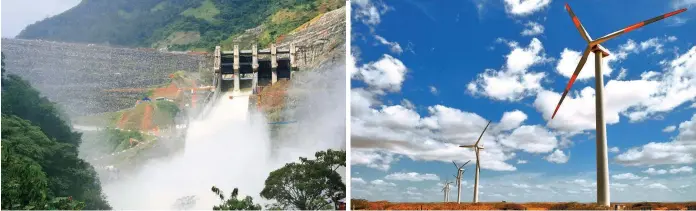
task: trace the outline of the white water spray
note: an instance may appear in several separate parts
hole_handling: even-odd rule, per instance
[[[224,191],[227,197],[234,188],[239,188],[240,196],[252,195],[255,203],[267,204],[259,195],[264,186],[264,182],[270,172],[281,167],[286,163],[297,162],[299,156],[312,158],[316,151],[330,149],[345,149],[345,71],[344,64],[339,62],[334,67],[324,67],[321,71],[303,73],[302,80],[293,83],[288,93],[299,100],[286,114],[299,123],[280,129],[278,138],[271,140],[267,123],[262,115],[254,111],[249,112],[249,93],[239,93],[229,100],[229,92],[220,98],[203,119],[194,118],[188,128],[184,153],[175,156],[169,159],[151,160],[135,174],[118,181],[103,184],[103,188],[108,200],[114,209],[172,209],[176,200],[186,196],[195,195],[197,200],[191,209],[210,209],[221,202],[210,189],[214,185]]]

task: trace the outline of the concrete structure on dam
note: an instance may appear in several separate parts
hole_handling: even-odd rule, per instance
[[[6,71],[20,76],[29,82],[45,96],[57,103],[63,110],[72,115],[86,115],[107,112],[111,112],[132,107],[135,100],[141,98],[142,93],[123,93],[105,92],[102,90],[124,88],[146,88],[167,83],[169,74],[176,71],[184,71],[193,75],[207,72],[212,65],[211,56],[201,55],[191,55],[183,53],[159,52],[153,49],[116,48],[102,45],[66,43],[36,40],[2,39],[2,51],[5,56]]]
[[[290,79],[293,72],[297,70],[297,64],[295,60],[296,49],[294,45],[290,43],[289,48],[279,49],[275,47],[272,43],[269,49],[259,50],[254,44],[251,50],[240,50],[238,45],[234,45],[233,51],[221,51],[220,46],[217,46],[214,54],[214,65],[213,69],[215,74],[213,80],[213,85],[221,91],[227,91],[231,89],[235,92],[239,92],[243,88],[248,87],[255,91],[258,86],[267,86],[275,84],[280,79]]]

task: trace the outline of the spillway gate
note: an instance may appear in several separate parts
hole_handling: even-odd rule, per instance
[[[240,50],[238,45],[234,45],[233,51],[222,51],[220,46],[216,46],[214,54],[214,73],[213,84],[217,91],[225,92],[231,90],[235,92],[250,88],[256,93],[258,87],[269,86],[274,84],[279,80],[289,80],[297,68],[296,56],[297,48],[292,44],[285,48],[277,48],[272,43],[269,49],[258,50],[255,44],[251,50]]]

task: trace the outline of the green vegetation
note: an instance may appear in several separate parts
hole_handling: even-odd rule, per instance
[[[211,0],[206,0],[202,2],[202,4],[198,7],[194,8],[190,8],[181,13],[182,15],[187,16],[193,17],[211,22],[215,21],[214,17],[220,13],[220,12],[212,2]]]
[[[222,204],[214,206],[212,210],[261,210],[261,206],[253,203],[253,199],[251,196],[247,196],[242,200],[238,199],[238,189],[234,188],[229,198],[226,201],[223,192],[214,185],[211,189],[213,193],[219,196],[222,202]]]
[[[39,39],[69,42],[109,44],[120,46],[138,47],[168,47],[173,50],[203,49],[211,51],[224,40],[241,34],[247,29],[266,24],[267,28],[258,39],[262,45],[275,42],[278,37],[291,31],[312,18],[322,13],[346,5],[344,0],[301,0],[255,1],[199,0],[140,0],[136,1],[113,0],[109,1],[83,1],[72,9],[29,26],[16,37],[24,39]]]
[[[144,136],[138,131],[124,131],[116,129],[110,128],[105,129],[108,144],[114,149],[110,152],[119,151],[125,149],[131,148],[130,142],[131,137],[132,138],[140,142],[144,141]]]
[[[5,75],[4,64],[3,60],[2,71],[2,142],[2,209],[111,209],[102,193],[101,186],[94,169],[90,164],[79,158],[77,149],[81,142],[81,134],[72,131],[69,125],[62,119],[53,103],[49,101],[25,81],[15,75]]]
[[[291,208],[303,210],[331,209],[332,203],[335,209],[337,208],[339,200],[345,198],[345,192],[346,188],[339,173],[335,170],[342,166],[345,167],[346,163],[345,156],[345,151],[330,150],[317,152],[315,155],[316,159],[312,160],[300,156],[300,163],[288,163],[283,167],[270,173],[269,177],[265,180],[265,187],[261,193],[262,198],[277,200],[276,206],[283,209],[291,209]]]

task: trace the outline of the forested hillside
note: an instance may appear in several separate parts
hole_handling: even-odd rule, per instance
[[[289,32],[318,15],[345,5],[343,0],[225,0],[140,0],[136,1],[122,0],[83,0],[80,4],[63,13],[28,26],[16,37],[23,39],[38,39],[68,42],[107,44],[119,46],[136,47],[152,47],[156,48],[167,47],[172,50],[200,50],[209,51],[224,40],[230,40],[248,29],[263,25],[264,31],[259,38],[262,46],[274,41],[280,36]]]
[[[88,163],[78,157],[78,147],[81,142],[81,134],[72,131],[70,127],[57,110],[54,104],[45,98],[27,82],[15,75],[5,75],[4,53],[2,59],[2,149],[2,209],[37,209],[41,210],[54,209],[64,210],[69,209],[111,209],[102,192],[101,186],[94,168]]]

